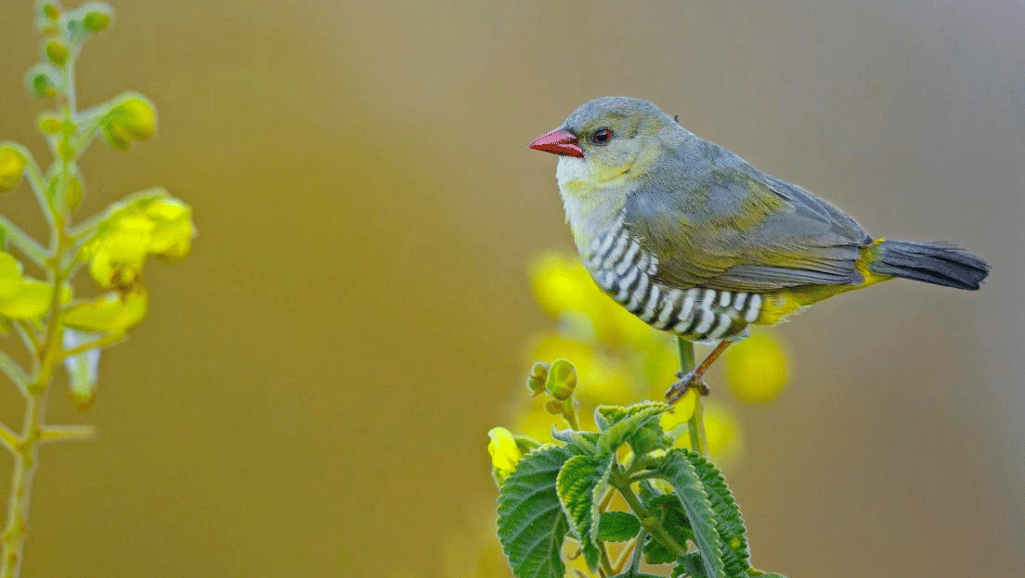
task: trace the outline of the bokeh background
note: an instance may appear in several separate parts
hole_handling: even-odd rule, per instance
[[[620,93],[653,100],[698,134],[728,146],[762,169],[807,187],[843,206],[875,233],[895,238],[957,240],[991,261],[993,274],[980,293],[963,293],[903,281],[835,299],[774,330],[791,352],[790,386],[772,405],[740,408],[746,452],[728,473],[749,525],[755,565],[798,576],[1012,575],[1024,567],[1025,263],[1025,7],[1019,2],[983,0],[787,2],[547,2],[116,2],[116,26],[87,45],[80,67],[80,101],[88,106],[131,87],[154,99],[161,117],[158,137],[122,155],[96,145],[83,161],[89,192],[82,215],[136,189],[160,183],[193,206],[200,233],[190,260],[173,268],[150,263],[151,313],[128,342],[103,356],[100,398],[85,416],[58,395],[51,420],[97,425],[98,440],[43,448],[24,571],[26,576],[445,576],[456,535],[473,544],[492,496],[485,432],[505,420],[521,393],[527,335],[552,324],[534,302],[525,274],[527,259],[545,248],[572,248],[556,191],[554,158],[525,149],[585,99]],[[0,8],[0,138],[19,140],[46,157],[32,126],[40,105],[25,94],[21,79],[39,52],[30,2],[4,2]],[[2,212],[37,233],[44,229],[25,189],[2,199]],[[17,424],[22,403],[11,386],[0,391],[0,419]],[[713,393],[729,403],[727,387]]]

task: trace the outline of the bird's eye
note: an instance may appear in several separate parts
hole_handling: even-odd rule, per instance
[[[610,129],[606,128],[602,128],[593,132],[591,136],[591,140],[596,144],[602,145],[606,144],[612,139],[613,133]]]

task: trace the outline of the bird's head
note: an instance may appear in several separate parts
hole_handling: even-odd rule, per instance
[[[558,177],[561,188],[579,189],[583,192],[626,178],[643,176],[668,147],[677,143],[683,130],[674,120],[648,101],[624,97],[604,97],[584,103],[572,113],[560,127],[541,136],[528,146],[533,149],[552,153],[560,156]]]

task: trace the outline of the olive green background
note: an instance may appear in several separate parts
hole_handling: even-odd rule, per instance
[[[116,2],[116,25],[87,46],[80,68],[80,100],[86,106],[133,88],[153,98],[161,116],[158,136],[122,155],[97,145],[83,159],[88,189],[83,215],[143,186],[162,184],[193,206],[199,233],[192,256],[181,266],[148,265],[151,314],[126,343],[103,355],[98,403],[81,417],[60,394],[51,405],[52,420],[97,425],[96,441],[44,448],[32,513],[24,576],[441,576],[451,534],[476,535],[479,510],[493,499],[485,431],[507,419],[519,391],[527,335],[552,323],[535,306],[525,276],[525,261],[540,249],[571,246],[554,182],[555,158],[525,148],[587,98],[619,93],[653,100],[698,134],[728,146],[761,168],[843,205],[875,234],[895,238],[956,240],[988,259],[995,270],[982,291],[969,294],[902,281],[832,300],[776,329],[792,353],[791,386],[770,406],[741,408],[747,454],[729,475],[749,525],[756,565],[795,576],[1010,576],[1023,567],[1025,239],[1022,191],[1025,184],[1025,9],[1019,2],[915,0],[908,2],[586,2]],[[0,138],[21,141],[46,158],[33,124],[40,106],[21,89],[23,73],[38,57],[28,1],[0,5]],[[0,200],[0,211],[38,233],[42,223],[25,188]],[[11,386],[0,389],[0,419],[18,424],[22,403]],[[720,378],[713,377],[714,396],[732,397]]]

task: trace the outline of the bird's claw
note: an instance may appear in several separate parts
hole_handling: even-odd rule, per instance
[[[681,372],[674,374],[680,379],[668,389],[665,394],[665,398],[670,405],[674,404],[685,394],[688,389],[695,389],[700,395],[705,396],[709,395],[710,389],[699,376],[696,376],[694,370],[685,374]]]

